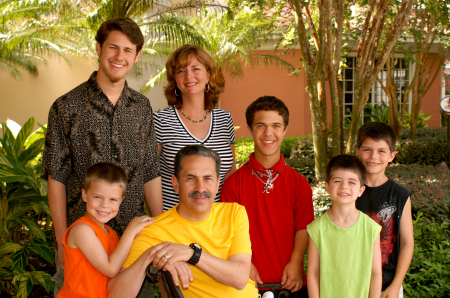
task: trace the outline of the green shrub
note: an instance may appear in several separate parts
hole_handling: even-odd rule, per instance
[[[415,138],[418,139],[425,137],[431,137],[436,138],[443,139],[447,138],[447,128],[441,127],[439,128],[420,128],[416,130],[416,134]],[[401,139],[408,139],[409,137],[410,130],[408,129],[403,129],[401,136]]]
[[[429,218],[433,217],[442,222],[450,220],[450,174],[447,170],[440,166],[410,165],[405,165],[393,164],[386,169],[386,175],[401,185],[411,190],[412,194],[411,200],[413,212],[416,213],[421,212]]]
[[[306,178],[310,184],[316,183],[315,172],[315,162],[313,158],[306,157],[302,159],[290,158],[291,159],[286,159],[286,163],[290,166],[295,170]]]
[[[449,242],[450,236],[449,223],[437,223],[433,220],[423,216],[420,212],[414,221],[414,236],[415,242],[414,255],[404,282],[405,297],[415,297],[419,298],[428,297],[448,297],[450,290],[450,246]]]
[[[446,136],[445,139],[439,135],[434,136],[430,136],[419,138],[412,140],[402,140],[397,143],[396,149],[398,152],[393,162],[403,164],[412,164],[437,165],[448,160],[450,148],[450,143]]]
[[[427,115],[422,111],[420,111],[418,116],[417,121],[416,127],[417,129],[422,128],[426,128],[428,125],[424,122],[427,121],[434,115]],[[404,128],[409,129],[411,126],[411,114],[406,112],[403,125]]]
[[[53,263],[54,253],[50,238],[51,221],[47,193],[47,182],[40,178],[41,170],[41,163],[39,159],[44,145],[44,126],[32,135],[32,130],[34,126],[34,118],[30,118],[24,125],[16,137],[6,125],[2,124],[3,135],[0,139],[0,189],[1,193],[0,222],[0,292],[5,295],[24,298],[29,296],[33,289],[37,287],[39,292],[44,288],[47,293],[54,290],[54,284],[51,280],[52,276],[45,271],[49,271],[49,265]]]

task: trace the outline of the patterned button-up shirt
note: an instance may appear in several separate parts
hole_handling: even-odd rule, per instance
[[[130,220],[137,216],[144,215],[144,184],[160,176],[159,159],[151,106],[149,100],[143,95],[128,87],[126,83],[122,93],[115,106],[109,100],[102,91],[96,80],[96,71],[87,81],[56,100],[50,110],[42,166],[42,177],[47,180],[49,176],[65,185],[67,202],[67,222],[68,226],[84,215],[86,208],[81,196],[86,171],[89,166],[104,161],[115,163],[124,169],[128,177],[128,183],[124,199],[117,216],[108,223],[118,234],[122,234]]]

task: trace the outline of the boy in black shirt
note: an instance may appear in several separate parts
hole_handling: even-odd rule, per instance
[[[362,196],[356,200],[356,207],[368,215],[382,226],[380,240],[382,259],[383,282],[382,287],[382,298],[403,297],[403,291],[402,284],[412,259],[414,249],[413,226],[412,221],[410,191],[388,178],[385,174],[385,169],[395,156],[396,135],[394,131],[389,125],[378,122],[372,122],[364,125],[358,130],[356,152],[366,168],[366,188]]]

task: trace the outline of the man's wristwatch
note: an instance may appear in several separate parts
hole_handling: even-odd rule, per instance
[[[195,243],[191,243],[189,246],[194,250],[194,254],[193,255],[188,261],[188,263],[193,264],[191,265],[196,265],[199,261],[202,252],[202,248],[199,244]]]

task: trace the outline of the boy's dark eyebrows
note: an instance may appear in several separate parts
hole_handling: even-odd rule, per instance
[[[119,47],[119,45],[112,43],[108,43],[108,45],[112,46]],[[128,47],[126,47],[124,48],[130,50],[135,51],[135,49]]]

